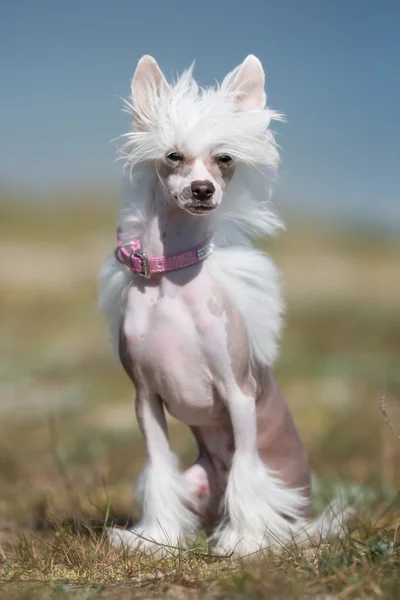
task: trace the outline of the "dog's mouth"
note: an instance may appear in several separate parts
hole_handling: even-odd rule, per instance
[[[190,212],[192,214],[201,215],[205,215],[210,213],[217,207],[213,205],[209,205],[195,204],[197,205],[191,204],[186,204],[184,207],[186,211]]]

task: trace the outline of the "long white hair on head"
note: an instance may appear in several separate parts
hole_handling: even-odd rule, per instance
[[[270,201],[270,191],[279,162],[279,155],[274,136],[269,127],[273,120],[282,120],[282,115],[266,106],[265,77],[260,61],[251,54],[215,88],[200,88],[193,78],[193,67],[184,72],[171,87],[153,58],[145,55],[139,62],[133,78],[131,100],[125,102],[125,109],[132,114],[135,124],[134,129],[123,136],[119,154],[130,176],[134,190],[126,200],[121,212],[121,223],[126,240],[142,235],[150,205],[151,187],[156,181],[155,170],[151,164],[175,148],[192,156],[202,156],[215,153],[232,155],[236,162],[236,172],[214,217],[214,236],[216,248],[205,264],[224,287],[242,313],[246,322],[253,359],[258,363],[271,365],[276,355],[282,308],[277,270],[268,257],[253,247],[252,240],[275,234],[284,225],[273,211]],[[100,306],[111,318],[114,323],[119,322],[124,303],[125,288],[130,275],[128,270],[111,259],[103,273],[103,291],[100,298]],[[110,268],[114,270],[113,279],[121,289],[116,292],[109,289]],[[115,309],[115,296],[122,298]]]
[[[249,56],[242,65],[229,74],[218,88],[200,88],[193,77],[193,66],[184,72],[171,88],[152,57],[144,57],[140,60],[132,82],[132,92],[130,101],[125,101],[125,110],[134,117],[135,128],[121,137],[124,142],[120,149],[120,157],[130,171],[141,163],[159,158],[172,148],[182,145],[194,154],[216,148],[220,151],[229,151],[235,159],[274,171],[278,163],[278,154],[273,134],[268,128],[272,120],[282,120],[282,114],[265,107],[264,76],[261,65],[255,57]],[[245,77],[258,78],[262,93],[251,105],[250,98],[255,96],[254,91],[247,83]]]

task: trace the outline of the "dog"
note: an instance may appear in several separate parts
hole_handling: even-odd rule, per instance
[[[101,272],[100,308],[110,319],[113,340],[123,367],[136,388],[136,417],[146,445],[147,465],[137,485],[137,495],[142,504],[141,520],[133,530],[112,530],[109,537],[113,546],[152,552],[191,543],[199,529],[212,528],[213,553],[243,556],[284,544],[297,535],[331,531],[335,524],[332,514],[309,524],[310,474],[308,459],[287,406],[270,371],[276,355],[282,314],[279,274],[269,257],[254,247],[252,241],[276,233],[283,225],[270,204],[270,192],[280,157],[270,125],[282,115],[266,107],[265,80],[262,64],[251,54],[216,87],[202,90],[195,82],[190,68],[171,87],[152,56],[141,57],[132,80],[131,99],[125,106],[133,115],[134,127],[125,137],[120,151],[131,180],[130,191],[121,210],[117,245]],[[170,449],[165,411],[191,428],[199,450],[198,460],[182,474],[176,458]]]

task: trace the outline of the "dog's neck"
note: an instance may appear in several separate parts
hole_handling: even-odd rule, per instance
[[[142,241],[142,249],[150,256],[165,256],[185,251],[201,244],[212,235],[212,221],[211,216],[199,216],[193,215],[176,206],[172,201],[166,198],[165,192],[160,183],[156,182],[154,187],[151,205],[148,212],[147,221]]]

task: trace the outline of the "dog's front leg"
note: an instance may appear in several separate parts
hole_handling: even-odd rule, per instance
[[[216,541],[215,553],[228,554],[232,552],[236,555],[245,556],[269,547],[288,542],[301,520],[300,513],[306,501],[300,490],[286,488],[279,478],[279,473],[272,472],[260,459],[257,448],[256,402],[254,398],[243,393],[233,384],[230,389],[225,391],[226,405],[231,419],[235,443],[235,449],[225,495],[225,518],[211,539]]]
[[[137,386],[136,407],[138,422],[146,444],[147,456],[147,465],[139,480],[137,488],[137,498],[142,504],[142,513],[139,523],[129,531],[114,529],[112,533],[112,543],[114,547],[122,547],[132,550],[139,549],[166,554],[173,552],[176,547],[182,545],[198,529],[198,516],[188,508],[197,501],[188,490],[188,485],[178,470],[177,459],[170,449],[163,405],[160,399],[143,386]]]

